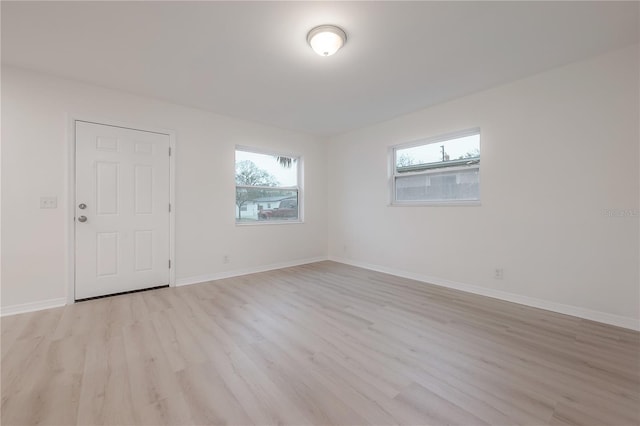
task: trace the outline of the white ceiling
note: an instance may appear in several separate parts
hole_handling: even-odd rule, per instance
[[[341,133],[581,59],[638,42],[638,2],[184,2],[2,2],[2,62],[203,109],[248,120],[319,135]],[[332,57],[319,57],[306,45],[306,34],[312,27],[328,23],[339,25],[349,34],[345,47]]]

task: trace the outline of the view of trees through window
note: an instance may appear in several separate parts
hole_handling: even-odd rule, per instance
[[[236,172],[236,222],[251,222],[271,220],[299,220],[298,158],[265,154],[237,149],[235,166]]]

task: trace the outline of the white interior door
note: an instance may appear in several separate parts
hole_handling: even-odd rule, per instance
[[[75,221],[75,300],[169,284],[170,228],[169,198],[170,188],[169,135],[85,122],[76,121],[76,192]]]

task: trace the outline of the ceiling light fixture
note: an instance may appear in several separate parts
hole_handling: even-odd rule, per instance
[[[336,26],[330,25],[322,25],[312,29],[307,36],[307,41],[313,50],[318,54],[322,56],[330,56],[334,54],[346,43],[347,37],[345,31]]]

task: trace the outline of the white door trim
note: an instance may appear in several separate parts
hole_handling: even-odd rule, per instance
[[[170,178],[169,199],[172,207],[170,212],[169,231],[171,267],[169,271],[169,284],[172,288],[176,285],[175,270],[176,265],[175,258],[175,176],[176,132],[171,130],[111,120],[103,118],[91,117],[81,114],[67,114],[67,147],[68,151],[67,184],[67,210],[66,214],[67,240],[67,256],[68,262],[67,275],[67,304],[75,304],[75,230],[74,215],[76,210],[75,183],[75,169],[76,121],[80,121],[106,125],[162,134],[169,136],[169,145],[171,150],[170,163]]]

